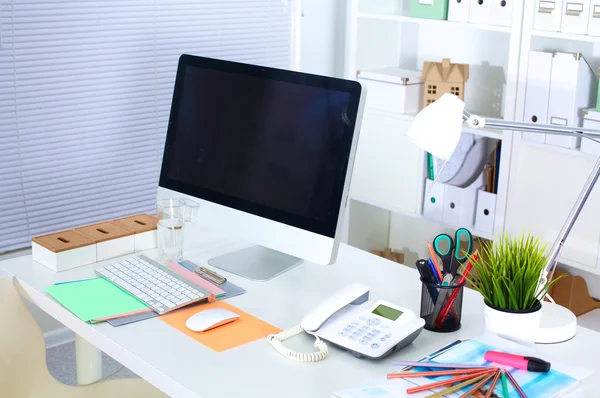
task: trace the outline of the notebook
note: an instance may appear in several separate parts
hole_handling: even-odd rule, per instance
[[[493,350],[534,356],[551,361],[552,369],[547,373],[530,372],[494,364],[510,372],[520,386],[524,391],[528,398],[564,398],[576,395],[581,391],[581,380],[591,374],[589,370],[569,365],[557,360],[552,359],[529,348],[495,337],[484,336],[479,339],[470,339],[460,340],[446,347],[431,355],[428,360],[441,363],[456,363],[478,365],[491,365],[483,357],[486,351]],[[406,388],[428,384],[439,381],[448,379],[452,376],[426,377],[388,380],[383,374],[382,378],[361,386],[335,392],[331,397],[340,398],[364,398],[371,397],[384,398],[417,397],[430,395],[443,389],[439,388],[416,394],[406,394]],[[497,384],[493,396],[502,397],[502,386]],[[452,394],[446,395],[450,397],[458,397],[466,392],[470,387]],[[513,386],[509,383],[509,396],[519,396]],[[400,372],[403,367],[393,367],[390,362],[389,373]],[[435,370],[426,367],[412,368],[411,371]]]

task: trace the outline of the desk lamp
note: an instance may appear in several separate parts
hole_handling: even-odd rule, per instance
[[[464,122],[469,127],[474,129],[489,128],[487,129],[516,130],[526,132],[584,137],[597,142],[600,137],[600,131],[573,127],[553,125],[545,125],[479,117],[464,110],[464,102],[454,95],[447,93],[420,111],[406,133],[407,137],[422,149],[443,160],[448,160],[457,146]],[[600,174],[600,157],[594,167],[573,207],[550,250],[547,263],[540,275],[536,291],[539,292],[552,276],[557,265],[564,243],[588,198]],[[551,302],[544,301],[542,318],[536,338],[536,343],[557,343],[571,339],[576,333],[577,320],[574,314],[566,308]],[[547,295],[550,301],[554,301]]]

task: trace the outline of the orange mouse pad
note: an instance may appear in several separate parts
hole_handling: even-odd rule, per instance
[[[217,352],[225,351],[262,338],[266,338],[270,334],[278,333],[282,330],[275,327],[221,300],[210,303],[197,305],[160,316],[159,319],[192,338]],[[220,308],[229,310],[238,314],[240,318],[232,322],[204,332],[195,332],[188,329],[185,324],[188,318],[201,311],[213,308]]]

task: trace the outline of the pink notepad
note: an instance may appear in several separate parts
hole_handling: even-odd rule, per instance
[[[219,296],[226,294],[226,292],[210,282],[204,279],[195,273],[188,270],[179,264],[177,263],[168,263],[167,267],[181,276],[218,297]]]

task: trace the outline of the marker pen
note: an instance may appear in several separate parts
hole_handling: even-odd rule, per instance
[[[489,350],[484,355],[484,359],[487,361],[496,363],[516,368],[533,372],[548,372],[550,369],[550,363],[534,357],[528,357]]]

